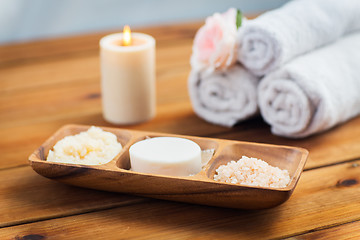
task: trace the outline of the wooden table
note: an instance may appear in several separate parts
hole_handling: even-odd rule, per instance
[[[157,40],[157,118],[145,123],[125,128],[199,136],[306,147],[310,152],[310,156],[296,189],[290,199],[280,206],[268,210],[246,211],[172,202],[79,188],[63,184],[41,177],[32,170],[27,161],[29,155],[61,126],[70,123],[115,127],[103,120],[101,107],[98,41],[105,33],[11,45],[0,47],[0,147],[1,151],[0,170],[0,239],[193,239],[268,239],[293,237],[297,239],[340,239],[348,237],[360,238],[360,118],[356,118],[323,134],[300,140],[290,140],[272,135],[269,128],[260,117],[245,122],[232,129],[212,125],[197,117],[192,110],[187,91],[187,77],[190,69],[189,60],[194,35],[200,23],[184,24],[149,28],[137,30],[153,35]]]

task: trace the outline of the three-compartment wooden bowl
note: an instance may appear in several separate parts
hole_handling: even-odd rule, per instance
[[[109,163],[101,165],[82,165],[50,162],[46,161],[49,150],[60,140],[66,136],[74,135],[86,130],[91,126],[79,125],[66,125],[60,129],[31,154],[29,158],[30,165],[39,175],[64,183],[94,189],[131,194],[148,197],[192,203],[223,207],[247,209],[258,209],[274,207],[286,201],[291,195],[294,190],[299,179],[308,156],[308,151],[302,148],[236,141],[169,134],[139,131],[116,128],[100,127],[105,131],[114,133],[123,147],[120,153]],[[130,170],[129,147],[136,142],[149,137],[158,137],[161,136],[169,136],[186,138],[196,142],[203,150],[214,149],[214,155],[198,174],[191,176],[177,177],[162,175],[139,173]],[[273,166],[288,170],[290,177],[290,182],[286,188],[275,188],[253,187],[214,181],[213,177],[218,167],[232,160],[238,160],[243,156],[254,157],[262,160]]]

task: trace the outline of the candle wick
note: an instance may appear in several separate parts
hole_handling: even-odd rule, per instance
[[[123,34],[122,45],[124,46],[128,46],[132,44],[131,33],[130,27],[127,25],[125,25],[123,30]]]

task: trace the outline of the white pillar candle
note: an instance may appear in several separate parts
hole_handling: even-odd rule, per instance
[[[133,171],[145,173],[158,174],[174,176],[187,176],[196,174],[201,171],[201,149],[199,145],[192,141],[187,139],[174,137],[156,137],[137,142],[131,146],[129,150],[131,167]]]
[[[115,124],[133,124],[143,122],[149,120],[155,116],[155,46],[155,39],[148,35],[140,33],[131,33],[132,40],[130,45],[124,46],[123,41],[124,33],[118,33],[103,37],[100,41],[101,82],[102,92],[102,97],[103,117],[109,122]]]

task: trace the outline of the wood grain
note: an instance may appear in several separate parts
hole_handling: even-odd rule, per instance
[[[105,35],[119,31],[119,29],[114,29],[113,31],[77,36],[45,40],[0,46],[0,67],[4,66],[15,65],[33,62],[34,61],[48,61],[54,58],[60,58],[77,55],[82,55],[97,52],[99,40]],[[167,25],[142,28],[135,28],[134,31],[146,33],[155,37],[158,45],[171,45],[173,39],[188,39],[192,40],[196,32],[203,22],[182,23],[175,25]]]
[[[76,56],[68,56],[61,58],[56,58],[42,62],[33,62],[11,66],[6,68],[0,68],[2,73],[0,85],[0,92],[6,92],[13,90],[30,89],[57,84],[65,82],[72,82],[88,80],[92,82],[95,78],[100,84],[100,73],[99,52],[97,51],[91,54]],[[190,70],[190,65],[188,59],[191,53],[191,40],[187,40],[177,39],[171,46],[163,45],[157,45],[156,51],[157,65],[157,80],[168,79],[178,75],[179,73],[187,75]],[[171,50],[172,54],[168,54]],[[25,79],[32,79],[30,81]]]
[[[153,201],[131,205],[114,209],[56,219],[0,229],[0,237],[6,239],[14,238],[16,236],[23,237],[31,234],[35,234],[47,237],[81,239],[87,238],[126,239],[166,239],[170,236],[174,239],[223,239],[226,235],[226,239],[268,239],[289,237],[294,236],[359,220],[360,216],[360,209],[358,205],[360,198],[360,172],[359,161],[306,171],[303,173],[297,188],[292,197],[285,203],[275,208],[256,211],[248,211],[192,205],[161,201]],[[353,227],[348,229],[345,228],[343,234],[351,234]]]
[[[0,170],[0,177],[1,181],[0,190],[0,205],[2,206],[0,210],[0,227],[25,223],[47,219],[89,212],[101,209],[105,209],[137,202],[146,201],[146,199],[122,194],[111,193],[79,188],[57,183],[42,177],[35,173],[29,166],[5,170]]]
[[[320,229],[320,230],[290,238],[288,239],[297,240],[318,240],[339,239],[360,239],[360,220],[348,223],[334,227],[332,227],[325,229]]]

